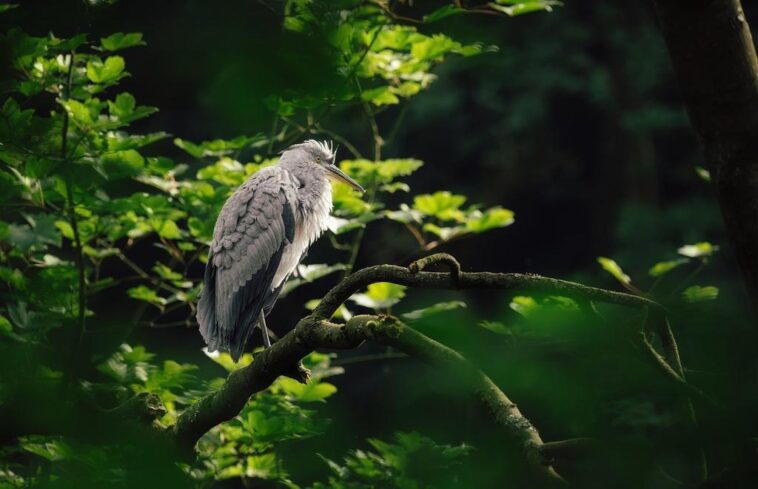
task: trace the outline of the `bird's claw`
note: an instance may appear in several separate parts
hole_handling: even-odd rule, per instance
[[[293,379],[302,384],[306,384],[310,381],[311,375],[311,371],[304,367],[303,362],[298,362],[295,366],[282,372],[282,375]]]

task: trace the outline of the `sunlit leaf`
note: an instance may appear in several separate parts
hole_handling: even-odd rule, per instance
[[[685,258],[679,258],[681,259],[670,260],[656,263],[654,266],[649,269],[648,274],[654,277],[658,277],[663,275],[676,268],[689,262],[689,260]]]
[[[713,254],[718,251],[719,247],[708,242],[699,242],[694,244],[684,245],[677,250],[679,254],[692,258],[699,258],[711,256]]]
[[[377,106],[399,104],[399,99],[391,90],[389,86],[381,86],[371,89],[365,90],[361,95],[363,99]]]
[[[358,191],[347,185],[339,182],[334,182],[332,196],[334,211],[337,215],[357,216],[371,211],[371,205],[363,199],[361,195]]]
[[[123,33],[119,32],[111,35],[100,40],[102,48],[107,51],[114,51],[145,44],[142,40],[142,33]]]
[[[103,61],[99,59],[95,59],[87,63],[86,74],[89,80],[94,83],[105,84],[113,82],[117,80],[123,76],[125,67],[125,60],[120,56],[110,56]]]
[[[465,227],[461,226],[439,226],[433,223],[428,222],[423,225],[422,229],[427,232],[434,234],[439,237],[443,241],[447,241],[464,234],[467,232]]]
[[[480,321],[478,325],[496,334],[500,335],[504,335],[508,336],[512,334],[511,329],[507,327],[504,323],[495,321]],[[511,308],[514,308],[513,301],[511,304]],[[518,307],[518,305],[515,306]]]
[[[231,372],[247,366],[253,362],[253,357],[251,353],[244,353],[240,358],[236,364],[228,352],[218,352],[220,351],[209,352],[206,347],[201,350],[212,360],[220,365],[229,372]]]
[[[152,305],[162,306],[166,304],[166,298],[160,297],[156,291],[144,285],[139,285],[139,286],[128,289],[127,293],[131,298],[151,303]]]
[[[561,1],[547,0],[529,0],[525,1],[513,0],[496,0],[497,3],[488,3],[489,7],[493,9],[504,13],[510,16],[516,16],[539,11],[551,12],[553,7],[556,6],[561,5]]]
[[[195,143],[179,138],[174,139],[174,144],[196,158],[209,157],[218,157],[230,155],[247,147],[259,145],[267,140],[263,135],[258,134],[253,136],[240,136],[236,138],[228,140],[219,139]]]
[[[628,275],[624,273],[621,267],[613,260],[609,258],[605,257],[598,257],[597,261],[602,267],[606,271],[610,274],[620,282],[626,284],[631,284],[631,279]]]
[[[201,180],[212,180],[231,187],[235,187],[241,184],[245,179],[245,170],[243,165],[239,162],[233,159],[226,157],[222,157],[215,163],[201,168],[197,173],[197,178]]]
[[[514,296],[509,305],[510,308],[526,318],[532,317],[537,311],[539,307],[538,303],[534,298],[527,296]]]
[[[493,229],[508,226],[514,222],[514,212],[510,210],[499,207],[495,207],[483,211],[475,210],[469,213],[466,217],[466,229],[471,232],[478,233],[484,232]]]
[[[459,209],[466,202],[466,196],[454,194],[448,191],[439,191],[432,194],[424,194],[415,196],[413,206],[414,209],[426,215],[435,217],[442,220],[450,220],[463,221],[465,214]]]
[[[710,172],[706,169],[700,166],[696,166],[695,171],[696,175],[704,181],[709,182],[711,182],[711,176]]]
[[[283,389],[286,394],[294,398],[294,400],[301,402],[324,402],[324,400],[337,392],[336,386],[325,382],[310,382],[303,384],[293,379],[286,377],[281,377],[278,381],[278,385]]]
[[[387,309],[400,301],[405,295],[405,286],[400,285],[387,282],[377,282],[369,285],[365,293],[354,294],[350,299],[359,305],[376,310]]]

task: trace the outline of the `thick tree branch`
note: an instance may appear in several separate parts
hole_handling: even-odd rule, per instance
[[[439,289],[498,289],[527,291],[562,295],[586,301],[597,301],[631,307],[649,307],[661,309],[659,304],[649,299],[639,296],[591,287],[568,281],[529,274],[478,272],[460,272],[457,279],[449,273],[429,272],[415,272],[410,270],[418,267],[412,264],[409,268],[392,265],[379,265],[362,269],[347,277],[331,290],[323,299],[313,313],[316,318],[328,319],[346,299],[355,293],[372,283],[381,282],[389,282],[412,287]],[[421,260],[430,260],[430,256]],[[442,259],[437,261],[450,262]]]
[[[351,295],[372,283],[387,281],[408,286],[443,289],[486,288],[530,291],[564,295],[586,301],[595,300],[624,306],[662,309],[657,303],[642,297],[590,287],[566,281],[533,275],[480,272],[461,272],[459,263],[451,255],[439,254],[418,260],[408,268],[389,265],[376,266],[361,270],[342,280],[324,298],[312,314],[299,321],[295,328],[269,348],[258,354],[250,365],[230,374],[223,386],[187,409],[170,430],[181,444],[192,446],[204,434],[215,426],[236,416],[252,395],[266,388],[280,375],[288,375],[303,382],[307,381],[307,374],[298,366],[301,359],[316,349],[341,349],[354,348],[367,340],[393,347],[424,362],[443,368],[447,376],[472,390],[472,394],[510,438],[518,443],[529,466],[542,478],[555,482],[563,481],[551,467],[538,432],[499,388],[485,375],[458,353],[389,317],[357,316],[344,325],[332,324],[328,320],[335,310]],[[451,273],[426,272],[422,269],[437,263],[446,265]]]
[[[707,164],[733,248],[736,254],[755,311],[758,311],[758,235],[758,59],[749,27],[739,0],[654,0],[659,20],[693,126],[702,139]]]
[[[509,439],[520,446],[526,462],[538,478],[558,484],[564,482],[546,461],[541,451],[543,443],[538,432],[513,403],[488,377],[455,351],[402,324],[393,317],[355,316],[343,326],[316,319],[310,316],[300,321],[294,330],[256,357],[252,364],[231,374],[222,388],[206,397],[183,413],[173,428],[173,433],[182,443],[193,444],[207,431],[217,424],[236,416],[251,395],[269,386],[280,373],[290,370],[303,357],[317,348],[339,349],[356,347],[366,340],[392,347],[435,367],[457,384],[469,389],[474,397]]]

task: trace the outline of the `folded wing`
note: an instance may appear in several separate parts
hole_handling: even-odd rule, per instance
[[[294,240],[296,198],[294,178],[284,169],[274,166],[262,170],[242,185],[225,204],[216,223],[204,279],[204,288],[198,306],[197,317],[201,333],[207,344],[209,351],[229,351],[235,361],[241,356],[252,333],[262,309],[270,298],[272,282],[285,249]]]

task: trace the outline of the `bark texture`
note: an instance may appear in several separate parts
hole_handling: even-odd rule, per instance
[[[758,311],[758,59],[749,26],[744,14],[740,0],[654,0],[659,20],[692,124],[700,136],[704,147],[705,159],[726,225],[728,234],[739,264],[754,311]]]

